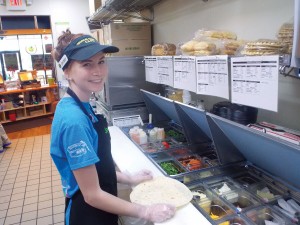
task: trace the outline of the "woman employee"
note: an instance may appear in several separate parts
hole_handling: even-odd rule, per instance
[[[65,222],[68,225],[118,225],[118,215],[122,215],[140,218],[154,222],[162,222],[173,216],[175,212],[175,207],[164,204],[157,204],[149,206],[144,206],[128,202],[117,197],[117,182],[134,185],[146,180],[152,179],[151,172],[144,170],[133,176],[127,175],[120,172],[116,172],[111,154],[110,136],[105,118],[101,115],[95,115],[89,104],[91,94],[102,90],[108,71],[104,54],[118,52],[118,47],[102,45],[89,35],[79,34],[73,34],[68,30],[59,37],[56,48],[52,51],[52,55],[64,72],[65,76],[69,83],[69,87],[66,94],[60,101],[57,106],[51,130],[51,145],[50,154],[61,176],[63,191],[66,197]]]

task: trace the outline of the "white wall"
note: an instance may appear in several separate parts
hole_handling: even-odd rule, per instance
[[[33,0],[33,4],[31,6],[27,6],[26,11],[7,11],[5,6],[0,6],[0,15],[51,15],[51,24],[53,36],[54,44],[55,46],[57,42],[57,39],[61,33],[55,32],[58,30],[55,24],[59,22],[68,22],[70,26],[69,27],[72,33],[85,33],[89,34],[90,32],[86,21],[86,17],[90,16],[89,6],[89,2],[86,0]],[[62,80],[62,71],[57,67],[58,76],[58,80]]]
[[[291,21],[293,17],[293,10],[294,0],[209,0],[206,3],[201,0],[164,0],[155,7],[154,14],[155,18],[153,22],[154,42],[169,41],[175,43],[183,42],[192,38],[197,30],[202,28],[217,29],[224,29],[237,33],[239,39],[253,40],[259,38],[274,38],[279,28],[284,22]]]
[[[238,39],[253,40],[261,38],[267,38],[274,39],[278,30],[283,23],[293,21],[294,5],[294,0],[209,0],[206,3],[201,0],[164,0],[154,7],[154,18],[153,25],[154,43],[168,42],[177,44],[188,41],[192,38],[197,30],[202,28],[226,30],[236,32]],[[299,120],[300,110],[300,79],[291,78],[279,75],[279,92],[278,113],[259,109],[258,121],[267,121],[271,122],[294,129],[300,130],[300,124]],[[193,94],[193,98],[204,99],[206,104],[206,108],[211,109],[213,104],[220,101],[224,101],[225,99],[209,96],[199,95]]]

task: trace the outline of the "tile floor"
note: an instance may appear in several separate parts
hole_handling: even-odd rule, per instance
[[[52,162],[49,153],[49,149],[50,135],[43,135],[27,138],[13,139],[12,144],[7,150],[0,154],[0,225],[14,225],[18,224],[25,225],[64,225],[64,198],[61,189],[60,178],[55,166]]]

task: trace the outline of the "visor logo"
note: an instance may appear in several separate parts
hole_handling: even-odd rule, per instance
[[[81,45],[79,44],[86,43],[95,42],[97,41],[93,38],[85,38],[81,40],[76,43],[76,45]]]

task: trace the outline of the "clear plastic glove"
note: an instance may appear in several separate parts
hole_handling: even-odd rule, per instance
[[[154,223],[160,223],[165,221],[169,219],[175,215],[176,209],[174,206],[166,204],[152,204],[154,205],[146,206],[142,207],[141,210],[140,214],[143,219],[150,221]]]
[[[152,172],[148,170],[144,169],[145,170],[142,170],[134,174],[130,175],[130,179],[129,180],[130,184],[134,186],[142,182],[153,179]]]

